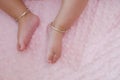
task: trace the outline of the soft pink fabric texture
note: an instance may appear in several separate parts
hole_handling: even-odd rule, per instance
[[[63,47],[62,56],[59,61],[55,64],[54,65],[50,64],[47,63],[46,52],[46,28],[48,24],[49,23],[54,20],[54,18],[57,14],[60,7],[61,0],[26,0],[25,2],[26,4],[31,10],[32,11],[39,16],[41,20],[41,24],[35,33],[30,44],[28,49],[22,53],[17,51],[16,47],[17,39],[17,29],[18,27],[16,22],[10,17],[2,11],[0,11],[0,80],[120,80],[120,0],[89,0],[89,3],[80,17],[66,34],[63,40]]]

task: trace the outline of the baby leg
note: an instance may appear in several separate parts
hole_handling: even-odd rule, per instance
[[[60,10],[54,21],[54,27],[58,28],[57,29],[57,30],[53,29],[49,30],[49,38],[48,53],[48,60],[50,63],[54,63],[59,59],[61,55],[62,46],[62,42],[63,32],[62,34],[59,30],[62,30],[60,29],[64,30],[69,29],[73,23],[80,15],[87,4],[88,0],[62,0],[62,5]]]
[[[0,0],[0,8],[7,13],[12,17],[14,17],[12,18],[19,20],[17,21],[18,23],[18,36],[17,40],[18,38],[17,44],[18,50],[22,51],[26,48],[30,41],[34,32],[37,27],[39,23],[39,19],[38,16],[37,16],[28,10],[22,0]]]

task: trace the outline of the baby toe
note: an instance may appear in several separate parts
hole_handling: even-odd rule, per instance
[[[54,53],[54,51],[53,53],[52,51],[48,53],[48,61],[49,63],[53,63]]]
[[[17,46],[18,51],[24,51],[26,48],[26,46],[24,42],[20,43],[18,43]]]
[[[60,57],[61,56],[59,52],[55,54],[53,58],[53,63],[55,63]]]

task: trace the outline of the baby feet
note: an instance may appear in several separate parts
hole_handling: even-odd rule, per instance
[[[18,38],[17,46],[19,51],[22,51],[26,49],[32,37],[32,36],[39,24],[39,17],[35,15],[30,12],[31,13],[29,13],[23,17],[18,21],[18,27],[19,25],[18,30],[18,37],[17,40]]]
[[[32,37],[32,36],[39,24],[39,20],[38,16],[35,15],[31,13],[30,13],[26,15],[19,20],[18,25],[19,26],[18,29],[18,39],[17,37],[18,41],[17,44],[19,52],[20,51],[22,51],[26,49]],[[50,27],[49,26],[47,30],[48,34],[47,38],[48,42],[47,51],[48,58],[48,62],[51,63],[55,63],[60,57],[61,56],[62,44],[63,33],[61,33],[57,31],[56,31]]]
[[[63,33],[58,32],[49,27],[48,26],[47,33],[48,33],[47,40],[48,44],[47,45],[47,50],[48,62],[53,64],[54,63],[59,59],[61,55],[62,45],[62,41]]]

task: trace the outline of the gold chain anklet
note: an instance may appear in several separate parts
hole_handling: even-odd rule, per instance
[[[50,27],[54,30],[58,32],[62,33],[66,32],[66,29],[60,29],[60,27],[55,27],[57,26],[52,23],[54,22],[51,22]]]
[[[26,11],[25,11],[17,18],[15,19],[18,23],[19,19],[20,19],[26,15],[30,12],[28,8],[27,7]]]

